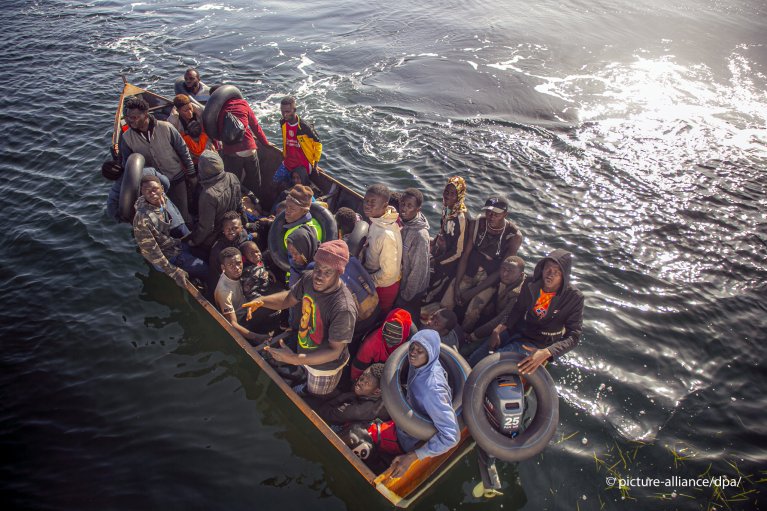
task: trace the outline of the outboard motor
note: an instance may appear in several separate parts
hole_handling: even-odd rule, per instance
[[[525,401],[523,384],[519,375],[501,375],[490,384],[485,394],[485,411],[492,426],[498,431],[509,437],[515,437],[519,432],[522,425],[522,418],[525,410],[524,405]]]
[[[513,374],[505,374],[492,381],[488,387],[484,399],[484,409],[490,425],[499,432],[511,438],[515,437],[520,431],[525,410],[525,404],[524,387],[520,377]],[[476,485],[472,493],[477,498],[483,497],[488,499],[503,494],[499,491],[502,486],[497,470],[495,458],[478,446],[478,462],[481,478],[481,482]]]

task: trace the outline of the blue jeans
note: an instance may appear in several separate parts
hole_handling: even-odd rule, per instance
[[[182,250],[180,254],[171,259],[170,262],[184,270],[192,277],[198,278],[203,281],[207,280],[209,269],[208,265],[205,261],[193,254],[187,243],[182,242],[181,246]]]
[[[512,337],[507,330],[500,334],[500,344],[495,350],[495,352],[513,352],[522,354],[527,357],[531,352],[524,349],[521,340],[521,334],[516,334]],[[489,338],[488,338],[481,342],[480,346],[469,356],[468,360],[469,364],[473,367],[483,359],[489,355]]]

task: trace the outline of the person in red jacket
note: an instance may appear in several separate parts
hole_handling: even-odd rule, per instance
[[[251,191],[258,195],[261,187],[261,179],[256,140],[262,145],[270,145],[255,115],[245,99],[233,98],[226,102],[221,109],[217,121],[219,133],[223,130],[225,116],[229,112],[238,119],[246,129],[242,140],[234,144],[222,143],[222,157],[226,171],[232,173]]]
[[[404,342],[409,338],[412,324],[411,314],[403,309],[396,308],[390,311],[381,327],[368,335],[362,343],[351,365],[351,380],[357,380],[366,368],[375,363],[384,363],[393,352]]]

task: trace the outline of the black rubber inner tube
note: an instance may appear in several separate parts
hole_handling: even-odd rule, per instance
[[[419,414],[407,403],[402,387],[402,381],[405,373],[409,344],[407,341],[394,351],[386,361],[383,376],[381,383],[382,395],[386,409],[397,426],[413,437],[423,440],[427,440],[435,434],[436,430],[430,418]],[[439,360],[447,375],[448,383],[452,392],[452,404],[460,425],[462,428],[462,407],[465,382],[471,371],[471,367],[456,350],[446,345],[441,345]]]
[[[284,227],[285,223],[285,214],[283,210],[274,220],[269,230],[268,237],[268,246],[273,261],[282,271],[289,271],[289,266],[287,250],[284,239],[285,231]],[[338,238],[338,234],[337,225],[335,219],[328,209],[316,203],[312,203],[310,207],[310,214],[317,220],[321,227],[323,232],[323,240],[319,240],[320,243],[326,240],[333,240]]]
[[[367,222],[361,220],[356,223],[354,228],[347,239],[347,243],[350,255],[358,258],[368,234],[369,226]]]
[[[205,105],[202,116],[205,133],[212,138],[218,140],[220,136],[217,123],[220,112],[226,102],[234,98],[243,99],[242,93],[236,86],[230,85],[223,85],[214,91]]]
[[[120,189],[119,202],[119,213],[121,220],[128,223],[132,223],[135,212],[134,206],[140,192],[140,186],[145,163],[145,159],[143,155],[139,153],[132,153],[127,160]]]
[[[559,419],[559,400],[554,382],[547,370],[542,365],[533,373],[523,377],[533,388],[537,403],[537,410],[531,423],[518,436],[511,438],[497,431],[490,423],[484,407],[485,394],[490,383],[500,376],[510,374],[518,374],[517,363],[525,357],[515,353],[494,353],[481,361],[473,368],[464,388],[464,418],[469,431],[477,444],[489,454],[503,461],[514,462],[530,458],[540,453],[549,443],[557,428]]]

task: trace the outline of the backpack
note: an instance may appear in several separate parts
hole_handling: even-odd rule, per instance
[[[357,257],[350,257],[345,270],[341,277],[343,281],[356,300],[358,305],[358,321],[366,320],[376,312],[379,301],[375,286],[371,277]]]
[[[245,134],[246,128],[238,118],[230,112],[227,112],[224,117],[223,122],[223,126],[221,132],[221,142],[227,145],[231,145],[239,143],[243,140]]]

